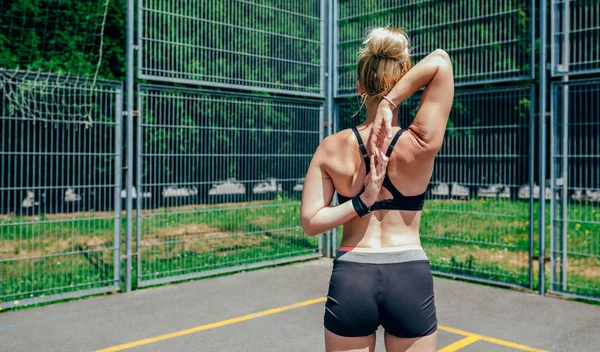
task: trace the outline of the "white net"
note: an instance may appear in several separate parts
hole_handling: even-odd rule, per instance
[[[0,88],[9,104],[11,113],[20,115],[24,118],[44,121],[77,120],[89,125],[93,120],[93,97],[103,55],[104,35],[110,0],[3,0],[3,10],[0,14],[0,71]]]

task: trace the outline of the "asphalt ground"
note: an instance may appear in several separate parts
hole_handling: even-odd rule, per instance
[[[0,351],[280,351],[324,351],[323,324],[324,302],[332,266],[331,258],[312,261],[135,291],[130,293],[110,295],[22,310],[0,313]],[[561,351],[600,351],[600,306],[441,278],[434,278],[439,327],[438,350],[444,352]],[[379,328],[376,351],[384,351],[383,331]]]

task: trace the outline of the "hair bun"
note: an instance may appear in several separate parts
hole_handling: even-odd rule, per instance
[[[387,94],[394,86],[412,67],[409,50],[409,42],[408,37],[402,29],[396,29],[388,27],[378,27],[369,30],[359,52],[357,66],[357,72],[362,92],[361,93],[364,99],[381,99],[382,96]]]
[[[394,29],[387,27],[378,27],[370,30],[363,44],[365,45],[365,54],[384,59],[399,60],[409,60],[409,49],[408,36],[400,29]]]

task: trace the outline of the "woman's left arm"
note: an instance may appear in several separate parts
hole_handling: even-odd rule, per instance
[[[330,206],[335,191],[332,180],[324,168],[324,164],[326,153],[326,147],[323,142],[317,150],[314,155],[307,172],[303,188],[301,208],[301,225],[307,235],[312,236],[328,231],[343,224],[348,221],[357,216],[351,201],[348,201],[338,206]]]

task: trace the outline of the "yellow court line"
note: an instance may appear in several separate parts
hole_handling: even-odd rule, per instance
[[[445,331],[451,333],[465,336],[470,337],[475,337],[479,340],[488,342],[516,349],[527,352],[549,352],[546,350],[536,349],[531,347],[516,343],[482,335],[476,334],[461,330],[449,327],[443,326],[438,326],[438,330]],[[462,339],[458,342],[463,341]]]
[[[439,352],[454,352],[475,342],[480,340],[481,339],[477,336],[473,335],[467,337],[449,345],[438,351]]]
[[[96,352],[115,352],[178,337],[237,323],[281,312],[293,309],[307,306],[327,301],[325,296],[318,298],[286,306],[281,307],[226,320],[199,326],[162,335],[115,346],[95,351]],[[544,350],[536,349],[523,345],[482,335],[476,334],[453,328],[439,325],[438,329],[443,331],[464,336],[467,338],[458,341],[439,351],[447,352],[456,351],[461,348],[480,340],[516,349],[527,352],[549,352]]]
[[[161,341],[194,333],[241,322],[293,309],[307,306],[326,301],[326,297],[322,297],[315,299],[306,301],[286,306],[272,309],[239,317],[221,321],[214,323],[199,326],[189,329],[179,331],[141,340],[115,346],[95,351],[96,352],[114,352],[136,347]]]

